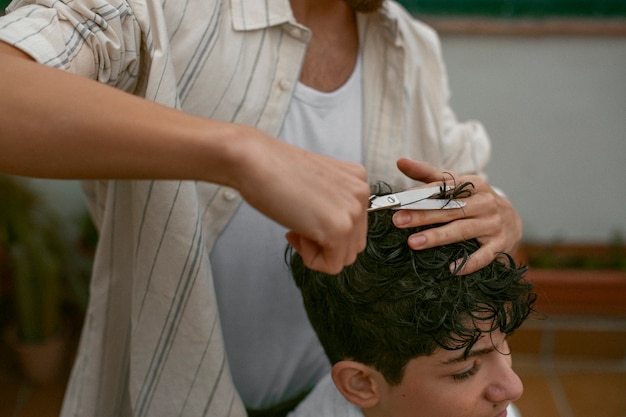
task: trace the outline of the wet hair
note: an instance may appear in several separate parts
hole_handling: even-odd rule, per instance
[[[525,268],[517,268],[511,256],[503,254],[487,266],[471,274],[460,276],[450,269],[450,264],[460,259],[465,260],[480,247],[475,239],[419,251],[412,250],[407,243],[409,235],[432,226],[398,230],[392,223],[393,210],[381,210],[368,213],[369,225],[366,248],[352,265],[346,267],[337,275],[325,274],[305,267],[300,256],[294,251],[288,248],[287,255],[293,277],[301,292],[308,317],[328,357],[333,364],[343,360],[354,360],[377,369],[392,386],[401,382],[406,364],[412,359],[433,354],[438,347],[448,350],[465,349],[466,356],[481,335],[498,330],[509,336],[521,325],[531,312],[536,296],[530,283],[524,280]],[[391,192],[385,184],[378,184],[377,195]],[[469,191],[465,183],[461,188]],[[448,192],[442,188],[442,195]]]

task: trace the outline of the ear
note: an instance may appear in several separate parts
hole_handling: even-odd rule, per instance
[[[377,371],[370,367],[359,362],[351,361],[341,361],[335,364],[332,369],[331,374],[334,383],[343,396],[350,402],[363,409],[371,408],[378,404],[379,400],[379,389],[376,376]]]

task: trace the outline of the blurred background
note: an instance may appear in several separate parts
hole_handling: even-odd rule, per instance
[[[492,160],[487,171],[491,183],[507,193],[521,215],[525,226],[524,241],[517,258],[530,266],[529,278],[535,282],[540,292],[538,307],[546,316],[530,320],[511,340],[515,354],[514,365],[525,383],[526,392],[518,405],[525,417],[626,417],[626,193],[623,189],[626,179],[626,0],[402,0],[408,10],[439,31],[452,93],[451,103],[460,120],[477,119],[484,123],[492,139]],[[28,187],[55,220],[67,248],[69,270],[56,271],[64,276],[51,284],[36,284],[31,291],[57,294],[51,302],[61,304],[61,316],[70,316],[70,351],[60,372],[48,381],[38,382],[25,374],[6,342],[0,349],[0,416],[57,415],[88,294],[88,269],[96,233],[88,221],[78,181],[27,180]],[[0,285],[1,325],[6,328],[23,287],[5,272]],[[0,240],[0,267],[11,244]],[[6,205],[5,195],[0,195],[0,206]]]

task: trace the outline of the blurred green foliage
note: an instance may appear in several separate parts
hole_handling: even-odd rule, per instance
[[[626,17],[626,0],[621,0],[399,0],[410,12],[419,15],[453,15],[507,17],[551,17],[555,16],[588,17]]]

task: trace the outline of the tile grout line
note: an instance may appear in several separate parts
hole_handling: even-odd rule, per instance
[[[573,412],[559,378],[554,369],[553,355],[553,351],[555,343],[555,328],[547,328],[542,331],[540,353],[540,366],[547,379],[549,388],[551,392],[553,401],[559,413],[559,417],[574,417]]]
[[[546,319],[534,320],[528,320],[523,324],[527,329],[552,330],[574,330],[598,332],[624,332],[626,328],[626,318],[622,317],[586,317],[570,316],[558,317],[547,317]]]
[[[522,366],[530,374],[540,374],[545,382],[550,398],[555,409],[555,417],[575,417],[575,398],[569,398],[565,383],[562,378],[565,375],[581,372],[622,374],[626,372],[626,355],[622,356],[618,351],[617,356],[598,361],[598,357],[588,357],[572,355],[559,356],[556,352],[558,345],[560,332],[564,330],[585,331],[594,333],[599,332],[609,332],[623,335],[626,331],[626,318],[612,318],[588,317],[583,319],[576,317],[560,317],[555,320],[533,322],[526,328],[539,330],[539,345],[536,354],[535,361],[531,360],[532,354],[526,355],[527,362],[523,362]]]
[[[547,378],[552,396],[556,406],[559,412],[560,417],[574,417],[573,411],[570,405],[565,392],[560,381],[559,377],[553,372],[549,369],[547,369]]]

